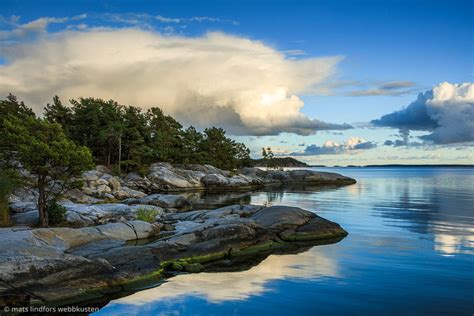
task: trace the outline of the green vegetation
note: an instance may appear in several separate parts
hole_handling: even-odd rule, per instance
[[[57,225],[62,223],[65,219],[66,214],[67,210],[65,207],[57,203],[54,203],[47,208],[48,220],[48,224],[53,225]]]
[[[276,168],[276,167],[274,164],[274,154],[271,148],[269,147],[265,148],[262,148],[263,166],[269,169]]]
[[[136,212],[136,216],[138,220],[141,220],[150,223],[152,223],[156,221],[156,216],[159,215],[159,211],[156,210],[151,208],[141,207],[143,208],[139,208]]]
[[[168,162],[174,164],[209,164],[222,169],[231,170],[250,165],[249,151],[244,144],[238,143],[226,137],[224,129],[212,127],[199,132],[192,126],[186,129],[172,117],[164,114],[160,108],[153,107],[144,112],[139,107],[121,105],[112,100],[106,101],[94,98],[82,98],[70,101],[70,106],[63,105],[57,96],[53,98],[53,103],[46,105],[44,115],[48,121],[60,124],[68,137],[78,145],[87,146],[92,152],[96,163],[104,164],[110,167],[115,166],[118,172],[142,171],[150,164],[156,162]]]
[[[38,118],[13,96],[9,96],[6,100],[0,102],[0,112],[5,114],[0,125],[2,137],[0,142],[2,170],[18,170],[22,180],[38,190],[39,196],[37,203],[39,212],[40,225],[44,227],[48,226],[48,208],[52,207],[65,191],[79,185],[73,180],[84,171],[93,167],[92,157],[88,148],[77,145],[66,137],[60,125],[56,123],[51,123],[44,119]]]
[[[193,126],[186,129],[172,117],[164,114],[160,108],[153,107],[144,112],[139,107],[121,105],[112,100],[106,101],[94,98],[81,98],[77,100],[70,100],[70,105],[64,105],[56,95],[52,104],[47,104],[44,109],[44,118],[38,118],[32,110],[10,93],[5,100],[0,100],[0,170],[4,173],[18,174],[25,185],[35,188],[39,191],[38,205],[41,226],[48,226],[48,213],[57,211],[56,202],[65,191],[81,186],[75,179],[84,171],[92,168],[94,163],[105,164],[117,173],[136,171],[143,172],[154,162],[168,162],[174,164],[209,164],[222,169],[231,170],[250,165],[249,149],[243,144],[229,139],[222,128],[210,127],[199,133]],[[8,183],[7,178],[3,176],[0,191],[0,212],[3,204],[7,204],[7,197],[12,188]],[[9,222],[8,214],[0,215],[0,222]],[[62,220],[60,216],[51,219],[51,223]]]
[[[289,157],[273,157],[272,160],[272,165],[277,168],[286,167],[307,167],[309,166],[305,163],[293,158]],[[254,159],[256,160],[252,160],[251,165],[254,167],[266,167],[266,163],[265,159]]]

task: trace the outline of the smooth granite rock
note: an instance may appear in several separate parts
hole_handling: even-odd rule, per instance
[[[0,229],[0,280],[5,286],[0,286],[0,306],[13,302],[17,304],[41,304],[67,300],[79,302],[83,299],[98,298],[115,289],[134,288],[134,284],[141,286],[146,282],[153,282],[173,271],[182,271],[193,273],[204,271],[224,260],[228,264],[237,258],[262,258],[275,251],[292,251],[307,246],[309,242],[324,239],[329,243],[348,234],[338,225],[319,217],[314,213],[297,208],[281,206],[267,207],[251,205],[234,205],[218,209],[169,214],[164,215],[156,225],[140,221],[130,221],[82,228]],[[97,215],[104,211],[123,212],[125,206],[109,205],[93,210]],[[171,225],[175,229],[156,239],[159,226]],[[81,213],[80,206],[70,207]],[[144,239],[148,242],[138,242]]]
[[[134,173],[128,174],[123,181],[128,187],[140,190],[145,192],[174,191],[197,189],[228,190],[269,185],[300,184],[327,185],[345,185],[355,183],[355,180],[335,173],[314,171],[310,170],[291,170],[287,171],[279,170],[264,170],[257,168],[243,168],[236,174],[207,165],[178,165],[174,166],[168,163],[155,163],[150,166],[149,173],[144,177]]]

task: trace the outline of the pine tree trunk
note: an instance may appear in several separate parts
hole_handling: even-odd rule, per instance
[[[38,189],[39,195],[38,200],[39,222],[40,227],[48,227],[48,216],[46,206],[47,208],[47,198],[45,192],[46,182],[45,177],[41,176],[38,180]]]
[[[128,173],[130,162],[130,156],[131,148],[129,148],[127,155],[127,160],[128,162],[125,168],[125,174],[129,174]]]
[[[4,197],[0,197],[0,227],[4,227],[12,225],[11,224],[10,214],[9,207],[8,198]]]
[[[122,145],[122,135],[120,132],[119,137],[119,151],[118,164],[119,176],[121,173],[121,161]]]

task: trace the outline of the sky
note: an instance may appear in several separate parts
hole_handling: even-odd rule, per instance
[[[262,147],[270,147],[277,155],[291,156],[311,164],[331,165],[473,163],[474,127],[474,14],[473,1],[341,1],[49,1],[19,1],[3,0],[0,4],[0,95],[15,94],[38,112],[56,94],[64,99],[93,96],[147,108],[158,105],[184,124],[202,128],[213,125],[225,128],[232,138],[245,143],[251,149],[253,157],[258,158]]]

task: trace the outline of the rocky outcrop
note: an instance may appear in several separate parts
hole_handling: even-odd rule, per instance
[[[66,208],[65,223],[69,226],[80,227],[98,225],[113,222],[123,222],[137,219],[137,212],[141,209],[148,210],[152,210],[157,216],[161,216],[165,210],[159,206],[144,204],[139,204],[129,205],[121,203],[93,204],[79,204],[66,201],[61,203]],[[12,221],[14,225],[22,225],[33,226],[37,225],[39,217],[36,204],[28,202],[23,203],[25,207],[18,212],[12,215]],[[19,208],[19,203],[15,203],[14,206]]]
[[[123,201],[123,203],[134,205],[135,204],[152,205],[161,207],[168,210],[169,212],[178,211],[185,211],[191,209],[191,204],[185,197],[180,195],[162,194],[153,194],[137,199],[132,199],[134,198],[128,199]]]
[[[164,214],[156,224],[134,221],[75,229],[71,228],[55,228],[26,230],[0,229],[0,305],[13,302],[24,305],[37,303],[41,304],[55,302],[79,302],[98,298],[110,293],[137,288],[182,271],[194,273],[209,269],[219,264],[230,265],[239,258],[263,257],[275,251],[293,250],[311,244],[335,242],[347,234],[339,225],[324,219],[311,212],[296,208],[282,206],[266,207],[251,205],[235,205],[214,210],[196,211]],[[167,229],[157,236],[158,226]],[[138,242],[147,237],[148,242]]]
[[[84,173],[81,178],[85,184],[80,191],[84,194],[80,195],[76,190],[72,190],[66,193],[66,197],[71,200],[78,203],[95,203],[90,201],[91,197],[102,199],[107,199],[114,200],[112,199],[122,200],[128,198],[140,198],[146,196],[145,192],[133,189],[123,184],[124,180],[117,176],[113,176],[105,171],[110,171],[104,166],[98,165],[95,170],[91,170]],[[132,174],[129,178],[133,178]]]
[[[125,177],[123,183],[132,188],[146,192],[169,191],[175,191],[195,189],[228,190],[240,189],[263,186],[279,186],[287,184],[333,185],[344,185],[356,183],[354,179],[335,173],[327,172],[320,172],[309,170],[292,170],[288,171],[278,170],[264,170],[257,168],[246,168],[242,169],[236,174],[213,167],[209,165],[185,165],[173,166],[168,163],[155,163],[150,166],[150,170],[148,175],[143,177],[135,173],[130,174]]]
[[[336,173],[328,172],[324,172],[302,169],[284,171],[282,170],[264,170],[257,168],[242,168],[239,172],[248,177],[254,179],[261,179],[264,183],[271,184],[299,184],[322,185],[347,185],[356,183],[356,180]]]
[[[115,245],[124,245],[126,241],[134,240],[151,237],[158,233],[157,226],[141,221],[133,221],[125,223],[116,223],[100,226],[77,229],[67,228],[49,228],[30,230],[19,230],[8,228],[0,229],[0,305],[8,305],[17,296],[41,302],[47,301],[49,296],[46,292],[52,290],[62,282],[76,285],[76,292],[80,293],[80,282],[89,282],[96,285],[96,278],[102,279],[106,276],[112,277],[115,269],[106,260],[98,259],[89,259],[85,257],[68,254],[71,250],[82,245],[94,242],[98,243],[104,239]],[[45,292],[38,289],[45,287]]]
[[[86,226],[102,224],[112,221],[122,221],[136,219],[136,210],[142,205],[156,206],[169,212],[188,211],[192,206],[189,200],[181,195],[159,194],[155,192],[187,190],[194,189],[208,190],[205,192],[222,191],[232,191],[267,186],[285,186],[299,184],[315,186],[328,185],[342,185],[355,183],[355,180],[335,173],[300,170],[283,171],[279,170],[263,170],[256,168],[244,168],[237,174],[222,170],[209,165],[187,165],[173,166],[167,163],[157,163],[151,165],[148,176],[141,176],[135,173],[131,173],[121,178],[110,174],[110,170],[104,166],[97,165],[96,169],[85,172],[81,178],[84,184],[81,189],[73,189],[65,193],[64,198],[61,202],[67,209],[66,221],[69,225],[78,226]],[[37,224],[38,217],[36,203],[38,196],[37,190],[32,189],[18,189],[9,197],[13,224],[33,226]]]

